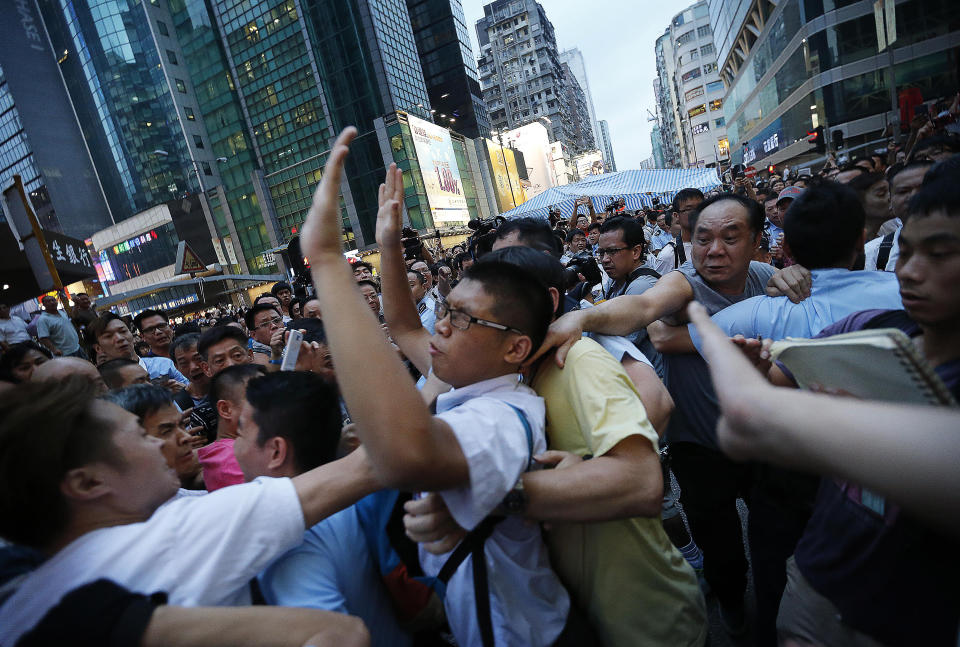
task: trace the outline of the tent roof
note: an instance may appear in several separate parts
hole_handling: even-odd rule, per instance
[[[624,198],[627,209],[634,210],[652,206],[652,198],[657,197],[663,202],[672,201],[674,194],[684,188],[697,188],[704,192],[722,187],[715,168],[698,169],[686,169],[630,170],[593,176],[576,183],[550,188],[502,215],[508,218],[527,216],[547,218],[550,207],[557,208],[566,218],[573,214],[575,200],[582,196],[590,197],[596,211],[601,211],[615,198]]]

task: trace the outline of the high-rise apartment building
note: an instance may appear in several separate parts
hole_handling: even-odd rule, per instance
[[[680,139],[681,125],[677,109],[676,86],[674,82],[675,62],[669,27],[655,42],[655,52],[658,77],[653,80],[656,102],[656,113],[662,147],[664,168],[682,168]]]
[[[598,121],[598,129],[600,133],[600,139],[598,146],[603,155],[607,172],[616,172],[617,170],[610,134],[608,122],[605,120]]]
[[[881,3],[883,12],[893,5],[894,15],[881,15],[883,45],[892,41],[891,50],[879,51],[878,26],[873,0],[752,2],[745,0],[709,0],[710,19],[716,40],[721,75],[727,87],[724,109],[733,162],[764,166],[783,164],[791,166],[824,158],[812,151],[806,135],[822,125],[826,131],[826,143],[832,148],[842,140],[841,154],[871,152],[876,148],[884,148],[900,117],[909,118],[915,107],[950,98],[960,84],[957,61],[960,56],[960,32],[957,28],[955,5],[949,2],[922,0]],[[891,110],[891,94],[899,109]],[[891,92],[891,62],[895,85]]]
[[[706,0],[702,0],[674,16],[666,33],[656,42],[655,51],[658,61],[658,69],[662,67],[667,76],[659,79],[663,96],[663,85],[669,83],[673,86],[670,102],[676,115],[674,121],[681,154],[680,167],[714,166],[729,159],[730,153],[723,112],[724,81],[719,76],[717,58]],[[669,47],[664,43],[669,38]],[[668,64],[668,56],[672,59]]]
[[[414,35],[435,120],[442,125],[447,118],[454,119],[455,129],[467,137],[474,138],[488,135],[490,128],[489,118],[483,101],[473,53],[462,7],[461,0],[406,0]]]
[[[559,56],[559,61],[568,65],[572,73],[586,96],[586,102],[594,141],[599,148],[601,138],[596,110],[590,85],[586,70],[585,60],[579,48],[574,47],[563,51]]]
[[[562,141],[569,150],[574,148],[571,119],[567,103],[566,85],[558,54],[554,29],[541,4],[535,0],[497,0],[484,6],[484,17],[475,23],[479,46],[478,69],[484,101],[488,110],[492,127],[499,131],[513,129],[540,119],[547,127],[552,141]]]
[[[565,96],[569,120],[569,142],[574,155],[596,149],[598,145],[594,137],[586,95],[575,77],[568,64],[564,63],[560,65],[563,71],[565,86]]]

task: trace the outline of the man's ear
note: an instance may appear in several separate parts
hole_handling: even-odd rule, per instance
[[[210,367],[209,363],[205,360],[201,360],[201,368],[206,376],[210,378],[214,377],[214,374]]]
[[[557,311],[560,301],[560,293],[558,289],[554,287],[547,288],[551,298],[553,308],[553,312]]]
[[[526,335],[516,335],[512,337],[511,344],[504,356],[504,360],[508,363],[517,365],[519,367],[536,349],[532,347],[532,341],[530,337]]]
[[[232,404],[229,400],[221,399],[216,402],[215,405],[216,410],[219,417],[225,419],[232,419]]]
[[[103,465],[98,463],[93,463],[68,471],[60,483],[60,491],[67,499],[80,502],[91,501],[109,494],[112,490],[104,478],[102,471]]]
[[[267,467],[272,470],[280,470],[288,461],[292,461],[293,454],[292,449],[287,439],[280,436],[274,436],[265,443],[264,448],[268,453],[269,458],[267,463]]]

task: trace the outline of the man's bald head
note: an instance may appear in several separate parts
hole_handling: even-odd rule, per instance
[[[35,382],[48,381],[60,381],[71,375],[78,375],[86,378],[97,387],[98,392],[102,395],[108,391],[107,387],[96,367],[88,361],[74,357],[60,357],[46,362],[35,368],[30,380]]]

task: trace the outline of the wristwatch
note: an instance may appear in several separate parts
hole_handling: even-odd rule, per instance
[[[521,515],[525,513],[528,505],[528,498],[524,490],[522,478],[519,478],[512,490],[508,492],[503,501],[503,506],[507,513],[513,515]]]

